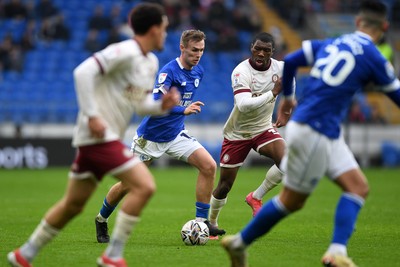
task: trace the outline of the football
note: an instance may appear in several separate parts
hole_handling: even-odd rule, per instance
[[[181,230],[181,235],[182,239],[185,244],[190,246],[197,245],[204,245],[208,242],[209,238],[209,230],[207,226],[204,222],[200,222],[193,219],[189,221],[184,224]]]

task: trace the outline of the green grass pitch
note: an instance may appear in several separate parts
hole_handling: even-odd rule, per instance
[[[194,192],[197,173],[194,168],[151,169],[157,181],[157,192],[143,213],[141,221],[136,227],[126,247],[125,256],[130,266],[156,267],[203,266],[216,267],[229,266],[228,258],[218,241],[210,241],[204,246],[189,247],[184,245],[180,238],[180,229],[184,223],[195,216],[194,204],[195,200]],[[331,236],[334,210],[340,190],[327,179],[323,179],[303,210],[284,220],[266,236],[262,237],[249,248],[249,262],[252,267],[264,266],[279,267],[293,266],[300,267],[320,266],[320,258],[329,244]],[[349,254],[360,267],[391,267],[400,266],[400,169],[367,169],[366,173],[371,187],[370,195],[360,214],[356,229],[348,247]],[[49,207],[63,195],[68,168],[55,168],[43,170],[0,170],[0,266],[7,266],[6,255],[9,251],[19,246],[27,239]],[[60,235],[41,251],[34,263],[35,267],[71,266],[78,267],[95,266],[95,261],[105,248],[106,244],[97,244],[95,237],[94,218],[98,211],[105,195],[115,181],[110,177],[106,177],[87,205],[84,212],[69,224]],[[258,186],[265,174],[266,168],[243,168],[239,173],[237,180],[228,198],[228,202],[220,215],[219,224],[230,234],[237,233],[251,218],[251,211],[244,201],[246,194]],[[266,196],[264,201],[278,193],[280,186]],[[114,226],[115,216],[110,219],[110,229]]]

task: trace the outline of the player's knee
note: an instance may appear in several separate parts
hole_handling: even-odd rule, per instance
[[[70,202],[72,203],[65,203],[64,205],[64,209],[65,211],[68,215],[68,217],[74,217],[81,213],[84,209],[84,205],[74,202]]]
[[[155,194],[156,190],[156,184],[153,182],[149,182],[147,183],[141,187],[140,191],[141,191],[144,196],[145,194],[145,197],[149,198],[153,195]]]
[[[205,177],[215,177],[216,172],[217,168],[217,166],[215,160],[211,159],[213,160],[208,161],[200,170]]]
[[[366,199],[369,193],[369,188],[368,184],[364,183],[366,184],[360,185],[362,186],[357,187],[357,192],[354,192],[358,195],[364,199]]]

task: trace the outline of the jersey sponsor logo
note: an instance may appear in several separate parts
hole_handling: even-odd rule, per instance
[[[194,84],[196,88],[199,86],[199,81],[200,83],[199,79],[195,79]]]
[[[274,74],[272,77],[272,82],[276,83],[278,81],[279,77],[277,74]]]
[[[166,73],[160,73],[158,77],[158,83],[163,83],[166,79],[168,74]]]

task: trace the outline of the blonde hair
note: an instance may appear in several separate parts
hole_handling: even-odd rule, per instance
[[[186,30],[181,34],[180,43],[182,45],[186,48],[189,42],[189,41],[193,41],[198,42],[206,39],[206,37],[205,33],[199,30],[196,30],[192,29],[190,30]]]

